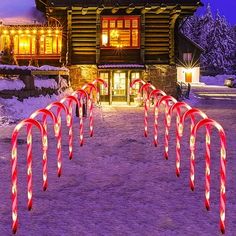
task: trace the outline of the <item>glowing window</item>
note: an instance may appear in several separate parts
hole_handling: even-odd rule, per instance
[[[137,95],[138,93],[139,87],[140,89],[140,84],[138,83],[136,83],[131,90],[131,95]],[[140,72],[132,72],[131,75],[131,80],[132,82],[137,79],[140,79]]]
[[[187,62],[190,62],[192,59],[192,53],[183,53],[183,60]]]
[[[109,73],[107,72],[101,72],[100,74],[100,78],[106,82],[108,85],[108,81]],[[108,95],[108,86],[107,88],[103,85],[101,83],[100,88],[100,95]]]
[[[104,48],[139,48],[140,46],[140,36],[139,17],[133,16],[127,16],[125,17],[102,17],[102,21],[101,26],[102,24],[101,39],[101,46]]]

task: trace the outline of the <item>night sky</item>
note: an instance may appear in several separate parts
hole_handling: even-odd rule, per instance
[[[236,23],[236,16],[235,12],[236,6],[236,0],[201,0],[204,4],[205,5],[203,9],[203,6],[199,11],[200,14],[205,11],[205,6],[206,8],[207,3],[210,3],[212,11],[215,13],[218,8],[220,12],[220,15],[224,15],[226,18],[230,23],[230,24],[235,25]]]

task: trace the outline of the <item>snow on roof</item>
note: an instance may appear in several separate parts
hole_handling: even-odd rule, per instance
[[[145,67],[144,65],[140,64],[102,64],[97,66],[99,67],[97,68],[101,69],[105,69],[118,68],[139,68],[144,69]]]
[[[1,0],[0,9],[0,21],[5,25],[24,25],[31,24],[31,25],[36,23],[40,24],[46,21],[42,13],[37,10],[35,5],[35,1],[33,0],[21,0],[23,1],[17,0]]]

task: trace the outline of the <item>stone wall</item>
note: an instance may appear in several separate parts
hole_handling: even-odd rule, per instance
[[[145,81],[149,81],[157,88],[162,90],[166,92],[167,95],[170,95],[176,97],[177,92],[176,90],[177,74],[177,70],[175,66],[165,65],[148,65],[146,66],[146,70],[144,73],[144,79]]]
[[[97,78],[98,74],[97,66],[95,65],[76,65],[78,66],[73,66],[69,67],[70,71],[70,77],[71,85],[73,89],[77,89],[82,86],[86,83],[91,82]]]

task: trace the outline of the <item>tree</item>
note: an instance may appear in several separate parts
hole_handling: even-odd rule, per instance
[[[13,50],[11,50],[11,47],[5,47],[2,53],[1,59],[1,63],[4,64],[13,65],[17,65],[17,62],[13,52]]]

